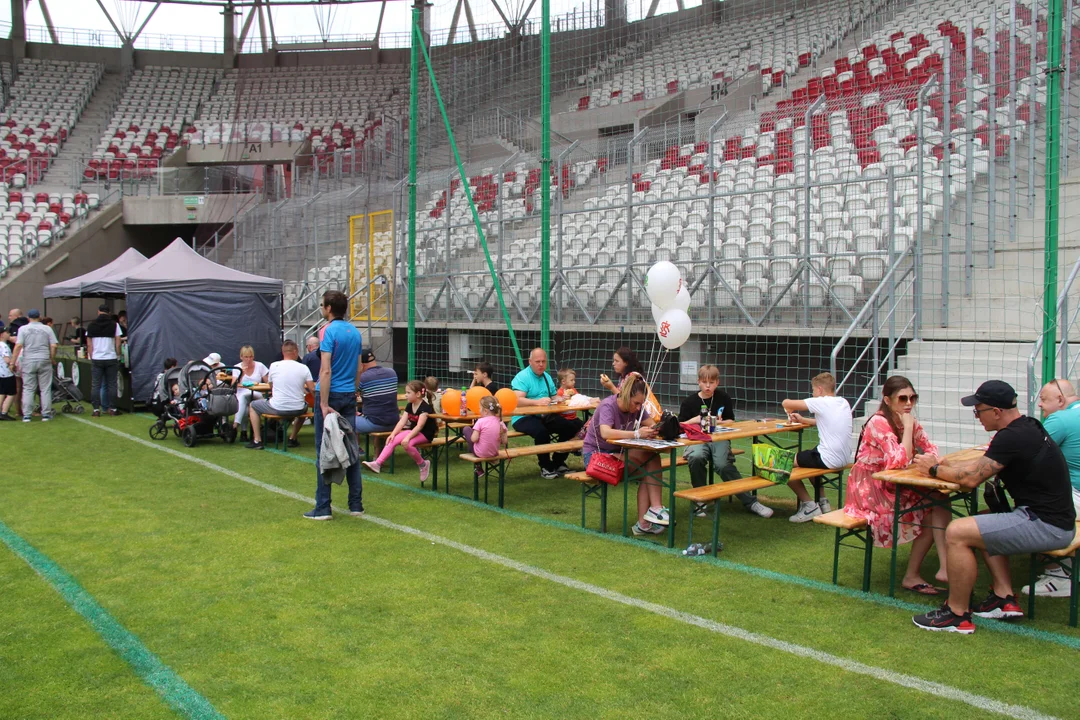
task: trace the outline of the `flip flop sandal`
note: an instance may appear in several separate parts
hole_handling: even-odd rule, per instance
[[[945,589],[934,586],[927,583],[921,583],[912,587],[904,587],[905,590],[918,594],[928,596],[939,596],[945,594]]]

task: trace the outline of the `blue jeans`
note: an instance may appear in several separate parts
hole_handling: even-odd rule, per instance
[[[397,420],[387,425],[375,423],[363,415],[355,416],[354,426],[357,434],[367,434],[375,432],[381,432],[392,431],[396,425]]]
[[[107,411],[112,408],[117,396],[117,377],[119,365],[119,359],[109,360],[92,360],[92,380],[91,403],[94,409],[102,409]]]
[[[316,406],[314,416],[317,484],[315,497],[316,501],[315,510],[317,514],[331,514],[331,485],[324,482],[319,463],[323,435],[324,419],[316,397]],[[348,486],[348,504],[350,511],[362,511],[362,481],[359,462],[346,468],[346,479]],[[329,406],[340,414],[348,423],[353,424],[356,416],[356,402],[354,393],[330,393],[328,398]]]

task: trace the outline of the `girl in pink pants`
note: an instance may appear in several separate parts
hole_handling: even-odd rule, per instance
[[[405,390],[406,406],[383,450],[374,461],[364,461],[363,464],[374,473],[379,473],[384,462],[389,459],[395,448],[400,444],[419,466],[421,484],[425,483],[429,475],[431,463],[423,458],[417,446],[432,441],[437,431],[437,421],[430,416],[435,413],[431,403],[431,397],[423,382],[413,380],[408,383]]]

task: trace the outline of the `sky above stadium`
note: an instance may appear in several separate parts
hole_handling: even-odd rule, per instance
[[[279,42],[314,41],[327,36],[357,36],[374,34],[381,4],[374,2],[359,5],[307,7],[276,7],[273,11],[274,28]],[[222,38],[223,26],[219,8],[164,4],[153,15],[143,32],[144,36],[158,38]],[[94,0],[45,0],[53,22],[61,37],[78,38],[77,30],[115,35],[109,22]],[[102,0],[113,19],[126,32],[139,28],[154,4],[129,0]],[[382,29],[383,34],[408,34],[410,3],[404,0],[388,3]],[[552,0],[551,11],[553,17],[574,12],[585,13],[602,6],[602,0]],[[476,26],[501,24],[499,16],[488,0],[469,0]],[[29,39],[36,42],[43,33],[45,24],[39,0],[31,0],[26,12]],[[457,0],[434,0],[432,29],[449,28]],[[631,20],[639,19],[649,8],[646,0],[628,0],[628,14]],[[520,15],[528,6],[529,0],[500,0],[509,16]],[[9,2],[0,2],[0,23],[10,23],[11,15]],[[248,36],[253,49],[260,44],[257,18]],[[658,13],[675,11],[675,0],[661,0]],[[538,1],[529,13],[529,18],[539,18],[540,6]],[[464,12],[458,26],[465,28]],[[243,21],[242,17],[237,22],[238,36]],[[698,5],[701,0],[692,0],[687,6]],[[192,49],[189,44],[174,49]],[[92,44],[84,39],[76,44]],[[388,47],[397,43],[383,42]]]

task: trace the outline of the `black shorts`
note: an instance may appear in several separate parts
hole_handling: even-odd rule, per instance
[[[821,458],[818,448],[815,448],[798,452],[796,456],[796,463],[798,467],[803,468],[826,469],[830,469],[828,465]]]
[[[13,376],[11,377],[0,378],[0,395],[7,396],[11,395],[12,396],[16,394],[17,388],[16,378]]]

